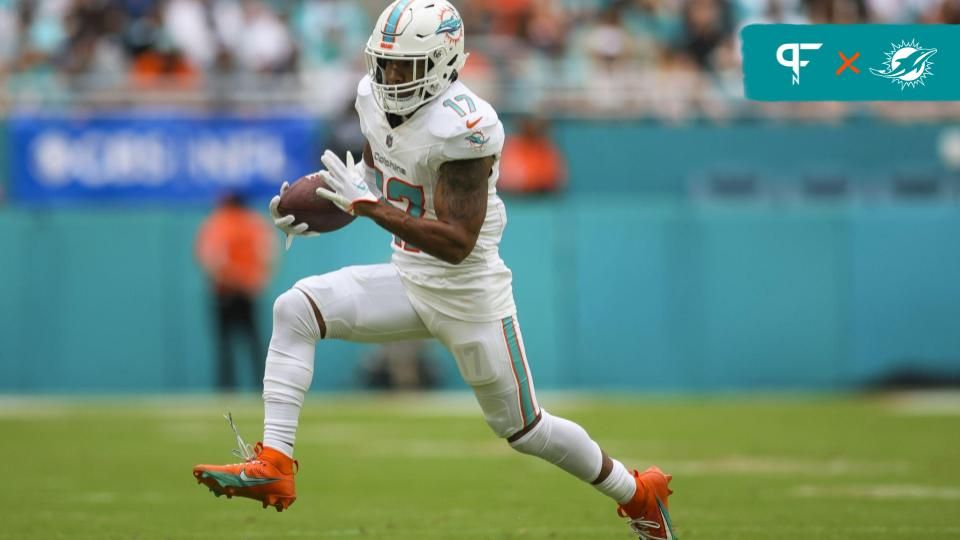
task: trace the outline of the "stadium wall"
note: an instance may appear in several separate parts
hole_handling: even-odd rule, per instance
[[[663,197],[623,185],[613,197],[605,184],[583,182],[596,148],[578,143],[596,137],[596,126],[564,123],[556,127],[576,180],[569,194],[559,198],[508,200],[509,222],[502,254],[514,271],[515,289],[529,358],[539,387],[674,391],[848,388],[868,383],[903,368],[943,374],[960,372],[960,287],[959,212],[948,191],[917,199],[859,200],[851,195],[827,201],[773,197],[762,188],[729,200],[720,190],[687,197]],[[0,214],[0,390],[18,392],[123,392],[205,390],[212,385],[212,334],[205,285],[192,257],[192,240],[204,212],[197,208],[110,208],[91,206],[47,209],[10,204]],[[298,242],[284,257],[260,308],[264,334],[270,326],[270,299],[304,276],[354,264],[385,262],[389,256],[388,235],[369,223],[357,222],[341,233]],[[639,142],[645,155],[663,156],[643,171],[673,168],[674,183],[695,177],[696,152],[668,158],[681,130],[662,129],[661,148],[646,126],[613,139],[624,156]],[[314,389],[355,389],[357,361],[370,347],[334,342],[319,345]],[[608,160],[604,179],[630,173],[637,183],[645,181],[634,170]],[[856,154],[840,169],[870,183]],[[456,368],[448,360],[442,365],[447,384],[458,387]],[[875,141],[901,131],[873,129]],[[728,152],[734,161],[751,154],[742,148]],[[924,171],[943,167],[927,161]]]
[[[571,180],[570,187],[574,193],[607,193],[638,192],[686,197],[717,176],[758,179],[756,188],[768,195],[788,195],[807,179],[833,179],[853,189],[864,189],[866,195],[881,195],[893,180],[941,179],[960,169],[960,127],[940,124],[894,124],[865,120],[834,125],[766,122],[740,122],[723,125],[709,124],[670,128],[657,124],[632,121],[591,122],[567,120],[555,122],[552,133],[568,158]],[[604,174],[598,178],[597,163],[602,163]]]

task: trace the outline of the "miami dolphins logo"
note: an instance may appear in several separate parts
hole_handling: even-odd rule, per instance
[[[440,17],[441,21],[435,33],[437,35],[444,35],[448,42],[455,43],[461,39],[463,34],[462,31],[463,25],[462,21],[456,12],[450,8],[445,8],[440,11]]]
[[[474,149],[481,150],[486,143],[490,141],[489,137],[486,137],[481,130],[477,129],[470,133],[465,139]]]
[[[925,85],[924,79],[933,74],[932,70],[933,62],[929,59],[938,52],[936,48],[923,49],[915,39],[909,42],[903,41],[898,45],[892,44],[892,51],[885,53],[886,59],[884,69],[869,68],[872,74],[889,79],[894,83],[899,83],[901,90],[909,87],[915,87],[919,85]]]

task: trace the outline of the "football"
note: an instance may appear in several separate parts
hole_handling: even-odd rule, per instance
[[[310,231],[320,233],[332,232],[344,227],[353,221],[355,217],[343,211],[331,202],[317,195],[315,190],[319,187],[328,187],[319,175],[313,174],[298,179],[282,194],[278,208],[279,213],[283,215],[293,215],[296,223],[306,223]]]

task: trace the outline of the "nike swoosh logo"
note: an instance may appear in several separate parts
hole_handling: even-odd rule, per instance
[[[247,476],[245,470],[242,470],[239,476],[239,478],[244,484],[249,485],[260,485],[274,482],[279,479],[269,478],[252,478]]]
[[[472,122],[468,120],[466,122],[466,127],[469,129],[473,129],[479,122],[482,118],[482,116]]]

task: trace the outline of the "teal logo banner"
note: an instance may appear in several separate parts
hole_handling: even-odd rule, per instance
[[[745,93],[748,99],[767,101],[807,101],[826,100],[849,101],[933,101],[960,100],[960,25],[768,25],[756,24],[745,27],[741,34]]]

